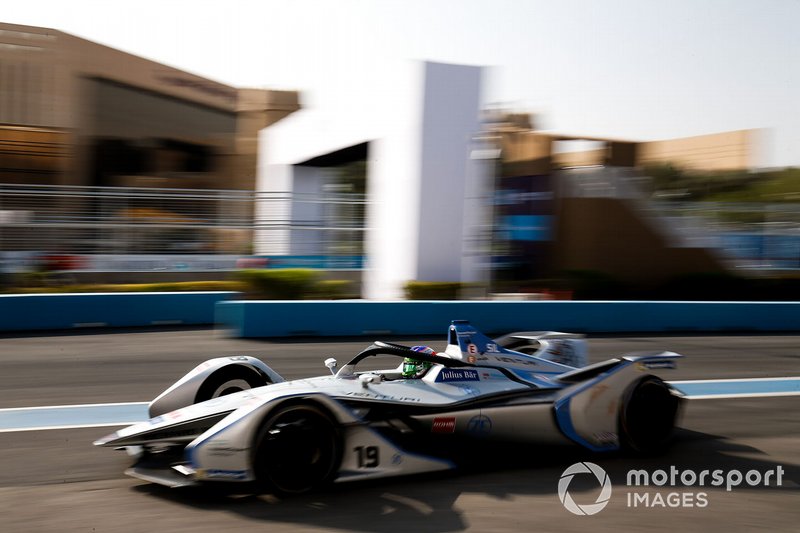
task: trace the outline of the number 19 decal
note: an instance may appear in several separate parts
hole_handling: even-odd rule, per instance
[[[357,462],[358,468],[373,468],[378,467],[380,463],[379,454],[379,448],[376,446],[359,446],[354,448],[354,451],[357,455]]]

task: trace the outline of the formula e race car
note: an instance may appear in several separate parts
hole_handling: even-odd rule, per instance
[[[145,480],[176,487],[208,481],[251,482],[260,490],[283,495],[302,493],[330,483],[452,469],[458,464],[447,453],[473,442],[550,444],[573,443],[598,452],[623,448],[641,452],[657,451],[669,441],[680,406],[681,395],[650,371],[674,368],[680,355],[671,352],[630,354],[587,366],[585,341],[580,336],[560,333],[514,333],[492,340],[465,321],[453,321],[449,328],[447,348],[439,353],[428,347],[411,347],[377,341],[339,368],[334,358],[324,361],[333,375],[287,381],[258,359],[242,356],[217,358],[202,363],[149,404],[150,420],[127,427],[96,441],[95,445],[125,448],[137,461],[126,473]],[[391,360],[388,370],[368,370],[369,363],[382,358]]]

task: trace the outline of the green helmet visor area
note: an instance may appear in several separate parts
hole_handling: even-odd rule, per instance
[[[431,363],[414,360],[415,359],[406,358],[403,362],[402,374],[403,378],[412,378],[417,377],[423,373],[432,366]]]

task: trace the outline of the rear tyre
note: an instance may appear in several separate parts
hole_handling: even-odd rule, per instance
[[[664,450],[671,440],[678,413],[680,400],[661,379],[654,376],[647,376],[630,385],[623,396],[623,400],[619,422],[622,448],[642,454],[653,454]]]
[[[340,433],[333,419],[321,409],[313,405],[303,404],[295,404],[279,408],[268,415],[257,436],[253,461],[255,474],[261,489],[280,496],[296,495],[318,489],[332,480],[340,465],[342,450]]]
[[[222,396],[266,385],[271,383],[268,378],[259,374],[255,370],[239,365],[229,365],[215,372],[206,379],[201,386],[198,391],[195,398],[195,403],[197,403]]]

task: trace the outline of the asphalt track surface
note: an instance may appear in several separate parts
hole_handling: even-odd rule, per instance
[[[702,531],[797,530],[800,523],[800,396],[688,401],[675,444],[667,454],[654,458],[593,454],[575,449],[543,450],[531,448],[498,455],[476,450],[474,470],[335,487],[326,492],[285,500],[269,497],[204,490],[171,490],[123,476],[129,461],[123,452],[93,447],[90,442],[114,429],[98,428],[0,433],[0,532],[307,531],[408,532],[491,531]],[[344,361],[372,339],[306,339],[281,342],[224,338],[207,328],[36,336],[0,336],[0,408],[148,401],[203,359],[224,355],[251,355],[260,357],[288,379],[326,373],[321,361],[330,355]],[[593,362],[631,351],[667,349],[687,355],[676,371],[664,371],[669,380],[790,376],[800,376],[800,336],[664,336],[660,337],[590,338],[590,357]],[[625,480],[629,469],[667,469],[688,470],[784,470],[782,487],[738,487],[727,493],[724,487],[627,487]],[[566,467],[578,461],[592,461],[606,470],[614,486],[608,506],[594,516],[575,516],[566,511],[557,497],[558,480]],[[671,492],[696,503],[700,492],[705,493],[706,507],[630,507],[627,500],[633,492],[666,499]],[[600,486],[576,478],[569,490],[577,503],[594,503]],[[443,348],[441,339],[394,338],[388,340]]]

